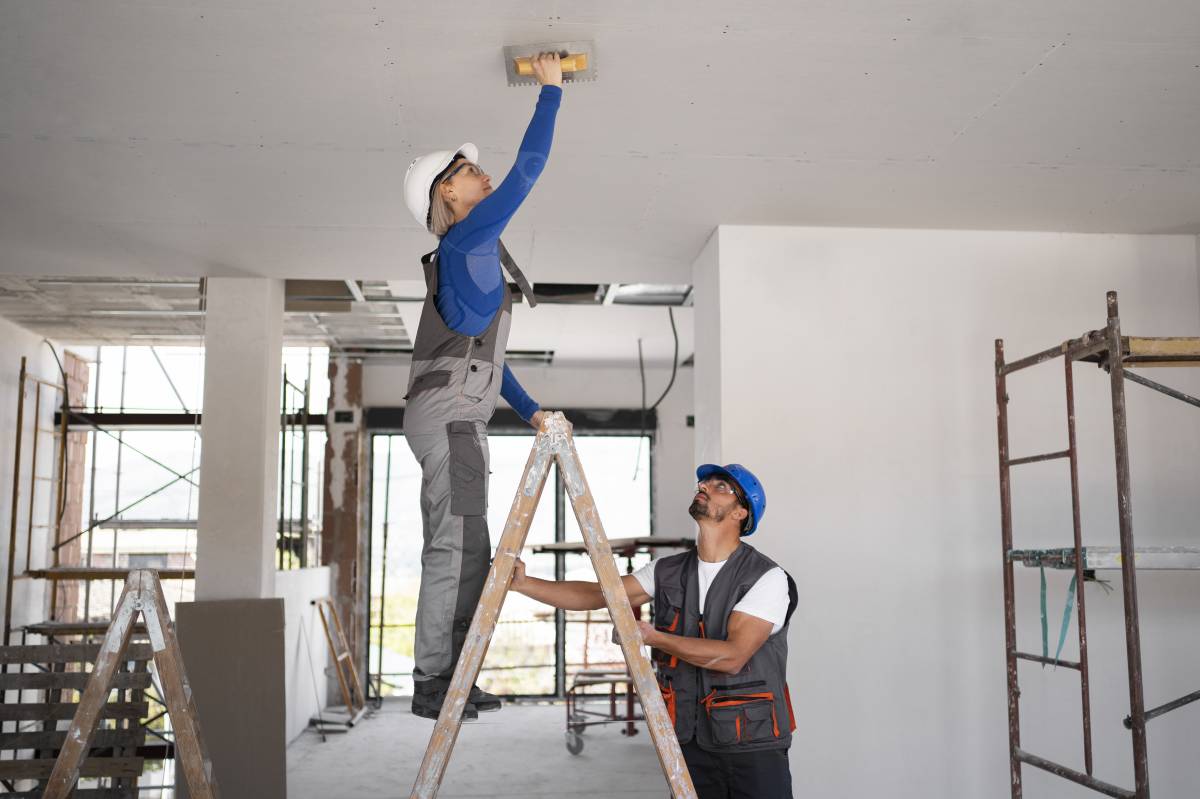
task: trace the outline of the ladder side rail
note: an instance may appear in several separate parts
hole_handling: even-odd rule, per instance
[[[614,559],[573,441],[568,435],[565,450],[558,454],[557,463],[594,567],[627,664],[643,707],[645,721],[653,739],[660,764],[675,799],[695,799],[696,793],[677,738],[651,666],[643,651],[644,643]]]

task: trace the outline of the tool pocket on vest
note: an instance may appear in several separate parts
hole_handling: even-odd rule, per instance
[[[682,612],[680,608],[672,607],[669,612],[661,619],[656,619],[655,630],[671,634],[681,634]],[[659,649],[652,649],[652,659],[657,663],[667,668],[673,669],[678,666],[678,658]],[[659,621],[664,622],[660,626]]]
[[[741,724],[742,712],[739,707],[716,707],[709,710],[710,728],[713,742],[718,745],[728,746],[738,743],[741,737]]]
[[[471,359],[465,373],[463,388],[463,396],[473,401],[480,401],[488,396],[492,381],[494,364],[490,361]]]
[[[781,737],[775,710],[774,694],[769,692],[717,695],[715,688],[702,702],[708,713],[712,738],[719,745],[725,745],[773,740]]]
[[[446,370],[435,370],[423,374],[415,378],[408,393],[404,398],[406,400],[424,391],[435,388],[439,388],[448,386],[451,378],[451,372]]]
[[[474,424],[466,421],[454,421],[447,424],[449,448],[449,467],[451,494],[451,513],[460,516],[481,516],[486,514],[486,465]]]
[[[677,715],[676,694],[675,690],[669,682],[659,682],[659,687],[665,704],[668,715],[673,726],[676,724]]]
[[[771,740],[778,738],[780,733],[776,718],[774,700],[746,705],[743,710],[745,721],[742,740],[751,742]]]

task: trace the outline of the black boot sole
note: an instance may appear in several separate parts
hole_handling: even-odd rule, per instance
[[[412,715],[419,717],[436,721],[440,715],[440,708],[434,708],[422,706],[414,704],[411,708]],[[471,721],[478,719],[478,712],[473,705],[467,705],[464,709],[462,717],[462,721]]]

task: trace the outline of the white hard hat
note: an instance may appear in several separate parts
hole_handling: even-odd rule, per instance
[[[465,143],[456,150],[437,151],[414,159],[407,170],[404,181],[404,194],[407,207],[421,226],[428,229],[430,206],[430,194],[434,179],[444,171],[460,153],[469,161],[476,163],[478,158],[478,149],[473,143]]]

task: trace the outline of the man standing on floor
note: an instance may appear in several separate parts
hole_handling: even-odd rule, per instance
[[[756,477],[739,463],[722,466],[707,464],[697,469],[698,489],[688,510],[700,529],[695,550],[655,560],[622,581],[632,605],[654,601],[654,624],[638,622],[645,643],[652,647],[662,693],[700,799],[792,799],[788,751],[795,726],[786,677],[788,623],[798,601],[795,583],[784,570],[741,539],[756,531],[766,509],[765,491]],[[549,581],[526,576],[524,564],[518,560],[510,588],[534,599],[568,610],[598,609],[606,606],[598,583],[581,581]]]

